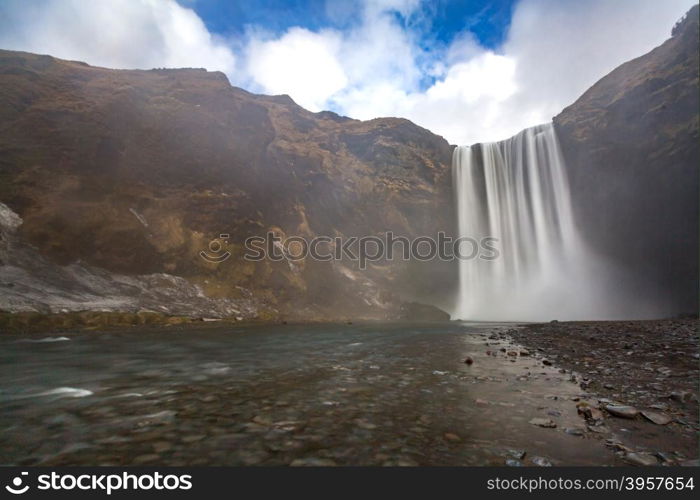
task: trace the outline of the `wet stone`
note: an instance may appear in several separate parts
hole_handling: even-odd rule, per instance
[[[628,453],[624,456],[625,461],[633,465],[640,466],[649,466],[658,465],[658,460],[654,455],[647,453],[635,452]]]

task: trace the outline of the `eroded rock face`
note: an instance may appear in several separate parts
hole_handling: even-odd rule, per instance
[[[667,313],[696,312],[698,297],[698,167],[700,160],[698,125],[698,8],[697,4],[673,30],[673,37],[647,54],[622,65],[603,78],[554,119],[569,171],[575,213],[587,240],[602,254],[627,270],[628,288],[655,295]]]
[[[411,238],[451,230],[452,205],[449,172],[452,149],[444,139],[403,119],[387,118],[361,122],[328,112],[311,113],[298,106],[288,96],[258,96],[230,86],[224,74],[195,69],[136,71],[112,70],[20,52],[0,51],[0,176],[0,199],[24,220],[17,234],[51,261],[64,266],[79,261],[115,274],[142,275],[164,273],[185,278],[212,298],[241,300],[241,289],[250,290],[270,316],[294,316],[306,318],[353,317],[385,317],[397,314],[400,301],[449,298],[455,277],[450,265],[381,262],[361,272],[350,262],[251,262],[243,259],[245,238],[272,230],[287,237],[380,235],[388,231]],[[198,254],[219,234],[228,234],[226,249],[232,256],[220,265],[203,260]]]

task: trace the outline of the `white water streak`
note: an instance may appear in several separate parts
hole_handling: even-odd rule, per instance
[[[553,126],[548,124],[530,128],[505,141],[456,148],[453,158],[453,178],[457,208],[459,236],[472,238],[497,237],[500,258],[490,261],[480,259],[462,260],[459,264],[459,290],[453,319],[487,320],[491,321],[510,320],[533,321],[556,319],[590,319],[608,316],[601,288],[593,285],[596,266],[576,230],[572,214],[569,188],[562,156]]]

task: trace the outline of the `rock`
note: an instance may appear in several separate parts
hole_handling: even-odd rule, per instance
[[[580,428],[565,428],[564,431],[567,434],[575,436],[583,436],[584,434],[584,430]]]
[[[543,457],[536,456],[531,458],[531,460],[534,465],[542,467],[551,467],[552,463],[547,459]]]
[[[542,361],[543,365],[547,366],[551,366],[552,364],[552,362],[551,361],[547,359],[543,359]]]
[[[658,459],[653,455],[648,453],[638,452],[632,452],[626,454],[624,458],[627,462],[633,465],[640,466],[651,466],[658,465]]]
[[[670,455],[664,452],[657,452],[653,454],[660,460],[664,463],[672,465],[676,463],[676,460]]]
[[[450,321],[450,315],[444,311],[434,306],[413,302],[401,304],[400,320],[420,322],[426,321],[431,322],[446,322]]]
[[[607,412],[614,416],[622,418],[634,419],[639,413],[639,410],[631,406],[621,405],[617,405],[609,404],[604,407]]]
[[[677,392],[672,392],[668,397],[673,400],[675,401],[682,402],[686,402],[691,401],[692,397],[692,394],[686,391],[679,391]]]
[[[643,417],[657,425],[666,425],[672,421],[671,418],[664,414],[647,410],[644,410],[640,412]]]
[[[513,458],[518,460],[522,460],[526,455],[526,450],[511,449],[506,451],[507,455]]]
[[[268,417],[260,415],[257,415],[252,418],[252,422],[253,422],[260,425],[267,426],[272,425],[272,421]]]
[[[595,421],[603,419],[603,414],[599,409],[592,407],[586,402],[580,402],[576,405],[578,413],[586,419]]]
[[[513,357],[517,357],[518,355],[519,354],[515,351],[509,351],[508,350],[507,355]]]
[[[524,350],[520,350],[520,356],[529,356],[530,354],[531,353],[527,350],[523,349]]]
[[[464,363],[468,365],[472,365],[474,362],[474,361],[471,357],[467,356],[464,360]]]
[[[543,418],[535,417],[537,418],[532,418],[529,422],[530,424],[545,428],[554,428],[558,425],[552,420],[547,418]]]
[[[620,442],[614,439],[607,439],[606,441],[606,445],[616,451],[620,451],[626,453],[631,453],[633,450],[624,445]]]

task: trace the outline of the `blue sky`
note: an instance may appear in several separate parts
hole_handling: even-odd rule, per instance
[[[300,105],[314,112],[327,109],[358,119],[392,116],[407,118],[459,145],[504,139],[529,126],[547,122],[613,68],[652,49],[669,37],[672,26],[693,4],[695,0],[197,0],[0,0],[0,48],[35,52],[112,68],[196,67],[225,72],[231,84],[256,93],[289,95]]]
[[[240,35],[244,33],[246,26],[257,25],[265,26],[276,34],[281,34],[291,27],[300,26],[313,30],[329,27],[343,29],[354,23],[359,23],[361,3],[346,1],[328,2],[324,0],[261,0],[253,2],[210,0],[199,0],[195,1],[181,0],[183,6],[193,8],[200,16],[210,31],[223,35]],[[480,0],[469,1],[461,0],[435,0],[420,6],[420,11],[407,19],[397,13],[397,19],[407,24],[414,22],[421,24],[422,34],[427,45],[436,41],[447,45],[461,32],[467,29],[473,32],[482,46],[495,49],[503,42],[510,22],[514,0],[500,0],[496,1]]]

